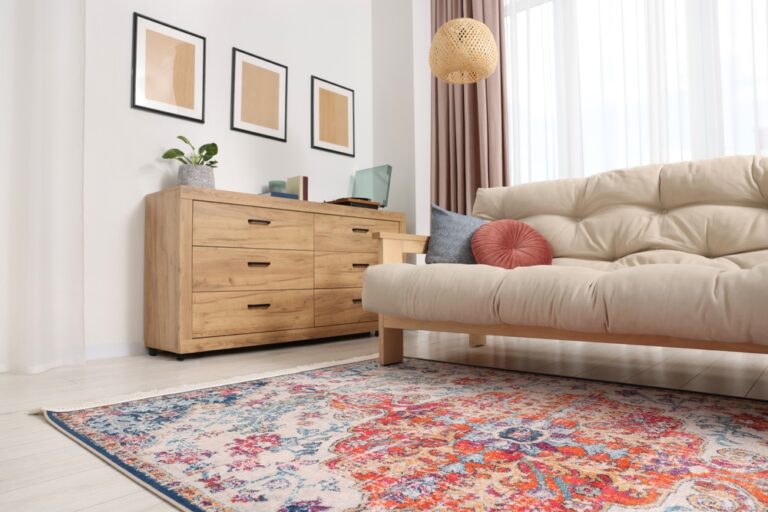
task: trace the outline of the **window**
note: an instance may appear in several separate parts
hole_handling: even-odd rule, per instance
[[[734,154],[752,154],[768,149],[768,0],[507,0],[505,16],[511,160],[512,183],[594,174],[608,169]]]

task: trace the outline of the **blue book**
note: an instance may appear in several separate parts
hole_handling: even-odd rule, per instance
[[[292,199],[298,199],[299,196],[297,194],[293,194],[281,192],[267,192],[260,195],[265,195],[267,196],[283,198]]]

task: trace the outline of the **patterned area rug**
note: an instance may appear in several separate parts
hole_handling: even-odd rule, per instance
[[[386,367],[367,361],[264,379],[67,412],[45,412],[47,418],[62,431],[181,509],[212,511],[258,510],[309,512],[352,510],[561,511],[768,511],[768,403],[681,392],[520,373],[408,359],[403,364]]]

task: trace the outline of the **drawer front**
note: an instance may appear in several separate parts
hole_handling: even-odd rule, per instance
[[[193,291],[277,290],[295,289],[313,289],[313,251],[303,251],[248,249],[203,247],[193,247]]]
[[[313,214],[276,209],[195,201],[193,217],[193,244],[200,246],[237,247],[247,248],[313,250]]]
[[[292,290],[290,291],[244,292],[200,292],[192,294],[192,338],[224,335],[241,334],[313,327],[313,290]]]
[[[378,317],[375,313],[366,312],[361,308],[362,288],[347,288],[349,289],[315,290],[315,327],[376,321]]]
[[[351,253],[329,252],[316,252],[314,263],[314,288],[357,288],[362,287],[364,273],[367,268],[378,263],[378,253]]]
[[[397,222],[318,214],[315,218],[315,250],[322,251],[363,252],[378,253],[378,241],[373,239],[371,235],[374,232],[399,232],[399,226]]]

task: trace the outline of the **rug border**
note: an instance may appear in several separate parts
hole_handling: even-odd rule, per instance
[[[161,396],[205,389],[226,385],[236,384],[256,380],[260,380],[321,369],[374,360],[378,354],[371,354],[342,360],[328,361],[257,374],[245,375],[197,384],[180,386],[120,396],[113,399],[89,402],[70,407],[43,408],[39,411],[49,424],[102,461],[166,502],[180,510],[187,512],[203,512],[204,510],[176,492],[164,486],[145,473],[134,468],[76,431],[56,417],[56,413],[62,413],[103,406],[112,405]]]
[[[133,468],[86,438],[70,428],[59,419],[52,415],[59,411],[43,411],[43,415],[50,425],[85,449],[100,460],[140,486],[176,508],[185,512],[205,512],[201,508],[196,506],[177,493],[160,485],[157,481],[140,471]]]

